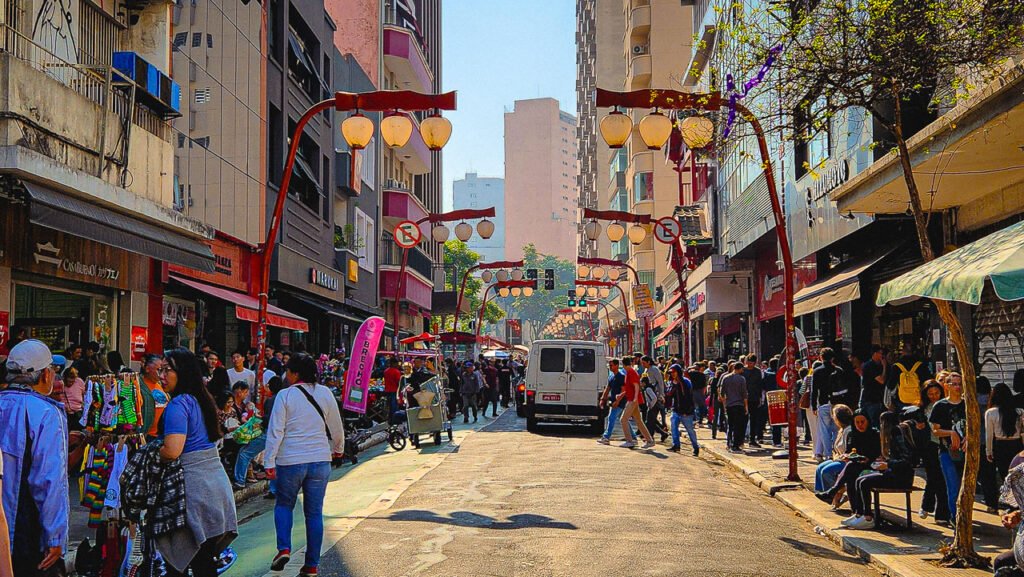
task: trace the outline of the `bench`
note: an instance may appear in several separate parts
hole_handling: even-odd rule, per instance
[[[880,504],[880,494],[905,494],[906,500],[906,525],[901,528],[908,529],[913,529],[911,498],[912,493],[922,491],[922,489],[917,487],[911,487],[909,488],[872,488],[871,491],[873,500],[874,516],[876,525],[881,525],[884,521],[881,515]]]

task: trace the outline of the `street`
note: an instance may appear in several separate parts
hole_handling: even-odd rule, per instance
[[[877,576],[873,569],[837,550],[785,507],[772,501],[720,463],[666,452],[664,444],[650,452],[597,445],[592,438],[557,428],[543,428],[537,436],[525,432],[524,421],[508,411],[474,434],[463,428],[456,435],[457,448],[394,452],[378,449],[331,484],[325,506],[326,536],[320,574],[334,576],[469,575],[522,576],[591,575],[760,575]],[[273,546],[272,509],[269,500],[244,505],[239,516],[245,519],[235,545],[241,560],[226,574],[230,577],[268,575]],[[298,553],[281,575],[294,575],[302,558]]]

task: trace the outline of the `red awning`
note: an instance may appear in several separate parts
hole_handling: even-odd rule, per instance
[[[411,344],[419,342],[430,342],[434,341],[437,337],[428,333],[429,332],[424,332],[419,335],[400,340],[400,343],[405,344]]]
[[[655,327],[659,326],[665,322],[663,319],[667,312],[678,303],[681,297],[681,292],[676,292],[672,298],[656,313],[652,320]]]
[[[441,333],[438,335],[442,343],[449,344],[468,344],[477,342],[474,334],[460,331],[461,332],[449,332]]]
[[[660,346],[663,342],[667,340],[668,336],[677,328],[681,325],[683,321],[683,317],[679,317],[668,326],[661,334],[655,342],[655,346]]]
[[[512,346],[498,339],[488,336],[479,337],[479,341],[485,346],[489,347],[493,347],[505,349],[510,349]]]
[[[235,304],[235,314],[238,319],[249,322],[258,322],[259,300],[251,295],[214,286],[170,274],[170,278],[205,294],[224,301]],[[273,305],[268,305],[268,324],[276,327],[304,332],[309,332],[307,319],[288,312]]]

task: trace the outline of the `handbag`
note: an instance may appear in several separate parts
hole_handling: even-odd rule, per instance
[[[258,437],[263,433],[261,426],[261,417],[253,416],[234,431],[233,436],[236,443],[241,444],[247,444]]]
[[[806,391],[801,394],[799,401],[799,405],[798,405],[800,409],[811,409],[811,404],[810,391]]]
[[[322,409],[310,393],[303,389],[301,385],[294,386],[302,393],[311,405],[312,405],[323,421],[325,432],[329,442],[333,442],[333,438],[326,421],[325,415]]]

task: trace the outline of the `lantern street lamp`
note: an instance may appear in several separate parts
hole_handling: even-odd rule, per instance
[[[504,282],[509,280],[509,275],[508,270],[502,269],[497,271],[496,277],[499,282]]]
[[[485,309],[490,297],[492,289],[497,289],[497,294],[501,297],[508,297],[514,288],[523,291],[528,288],[532,291],[536,289],[537,280],[528,280],[516,281],[508,280],[510,281],[499,282],[487,286],[484,292],[483,298],[479,309],[476,327],[476,335],[478,339],[481,329]]]
[[[788,481],[796,482],[800,480],[797,465],[797,439],[798,395],[795,363],[798,353],[793,310],[794,286],[794,268],[784,213],[778,192],[771,155],[763,129],[758,119],[740,102],[735,99],[723,98],[722,93],[688,93],[669,90],[647,89],[623,93],[597,89],[595,103],[599,107],[613,107],[638,108],[659,107],[672,110],[695,110],[701,112],[712,112],[728,107],[732,115],[744,119],[750,124],[757,139],[762,168],[774,216],[779,249],[783,263],[783,287],[785,307],[784,323],[786,336],[785,369],[780,373],[781,379],[788,391],[789,463]],[[704,120],[692,120],[685,125],[686,132],[681,135],[690,139],[687,145],[710,144],[714,129]],[[602,131],[602,136],[611,148],[621,147],[624,141],[615,131]],[[610,127],[621,122],[614,113],[601,120],[602,130],[607,120]],[[648,145],[656,143],[645,139]],[[588,218],[585,209],[583,217]]]
[[[610,294],[610,289],[606,287],[603,287],[599,289],[599,296],[602,298],[607,298]]]
[[[443,243],[447,241],[450,235],[450,231],[447,227],[442,224],[438,224],[431,228],[431,235],[433,240],[438,243]]]
[[[607,236],[611,242],[617,242],[621,240],[625,234],[625,227],[621,224],[617,222],[612,222],[607,228]]]
[[[529,297],[533,295],[534,291],[533,287],[531,287],[527,286],[522,289],[522,292],[523,296]]]
[[[411,138],[413,127],[412,121],[403,113],[396,112],[380,120],[380,130],[381,136],[386,145],[392,148],[399,148],[405,146]]]
[[[634,224],[629,228],[628,237],[631,244],[638,245],[644,241],[647,235],[647,232],[645,228],[639,224]]]
[[[522,269],[516,268],[511,271],[511,279],[517,281],[518,281],[523,279],[524,274]]]
[[[602,280],[605,275],[605,269],[600,266],[596,266],[592,268],[591,273],[592,278],[598,280]]]
[[[518,287],[514,287],[510,289],[511,295],[511,296],[515,297],[519,297],[522,291],[522,289]]]
[[[477,231],[482,239],[489,239],[494,234],[495,226],[493,222],[487,219],[482,219],[477,225]]]
[[[714,125],[712,121],[706,117],[702,116],[690,116],[682,121],[679,127],[681,135],[685,144],[692,149],[701,149],[706,147],[712,142],[714,135]]]
[[[586,265],[579,265],[577,269],[577,276],[583,278],[587,278],[590,274],[590,267]]]
[[[586,237],[589,241],[595,241],[599,238],[601,231],[601,227],[600,223],[595,220],[589,220],[584,227],[584,233]]]
[[[583,297],[586,293],[586,287],[584,286],[578,285],[575,289],[575,293],[578,298],[579,298]]]
[[[505,297],[509,296],[510,290],[510,289],[506,287],[503,287],[498,290],[500,296],[504,298]]]
[[[466,286],[469,277],[474,270],[483,269],[481,279],[485,283],[490,283],[494,277],[493,270],[514,267],[523,267],[524,261],[514,261],[480,262],[466,270],[463,275],[456,305],[454,330],[458,331],[458,322]]]
[[[671,134],[673,124],[671,120],[663,114],[655,109],[655,111],[643,118],[640,122],[638,127],[641,138],[647,146],[649,150],[660,150],[668,140]]]
[[[600,121],[600,131],[605,142],[608,144],[609,148],[616,149],[622,148],[632,132],[632,121],[629,116],[616,109]]]
[[[490,283],[495,275],[489,270],[485,270],[481,275],[481,280],[485,283]]]
[[[332,97],[321,101],[308,108],[298,120],[291,138],[279,190],[267,231],[266,239],[259,250],[261,273],[257,283],[258,315],[255,339],[258,345],[257,388],[255,396],[258,401],[264,385],[262,376],[265,366],[270,275],[274,251],[276,247],[286,200],[290,197],[289,191],[301,138],[307,125],[311,119],[332,108],[340,112],[353,112],[340,126],[342,135],[350,149],[350,187],[356,188],[356,151],[364,149],[371,141],[374,131],[373,122],[360,111],[384,112],[401,110],[407,112],[433,110],[433,116],[421,123],[421,135],[428,147],[438,151],[446,144],[451,134],[451,123],[440,115],[440,110],[454,110],[456,106],[456,92],[435,95],[406,91],[375,91],[363,93],[336,92]],[[387,128],[382,128],[382,137],[397,143],[405,133],[401,120],[387,121]],[[399,332],[395,326],[395,342]]]
[[[612,268],[611,270],[610,268],[607,275],[609,280],[613,281],[617,281],[619,279],[620,273],[618,269]]]
[[[455,234],[457,239],[463,242],[468,241],[471,237],[473,233],[473,227],[464,221],[455,226]]]

